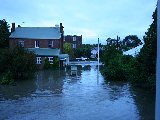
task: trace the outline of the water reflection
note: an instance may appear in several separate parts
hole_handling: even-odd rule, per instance
[[[44,93],[48,92],[58,94],[62,93],[63,89],[63,79],[65,79],[66,73],[64,71],[54,70],[55,71],[49,70],[43,70],[45,71],[40,71],[36,73],[36,84],[37,88],[36,92],[37,94],[41,92],[46,92]]]
[[[135,103],[137,107],[138,113],[139,111],[140,120],[155,120],[155,91],[150,91],[138,88],[131,87],[130,90],[133,97]]]
[[[71,71],[69,69],[65,70],[48,70],[38,71],[35,75],[35,79],[31,80],[17,82],[17,86],[0,86],[0,120],[7,119],[13,120],[20,119],[31,119],[66,120],[66,119],[73,120],[91,120],[95,119],[99,120],[127,120],[131,119],[136,120],[150,120],[154,119],[154,97],[151,92],[146,92],[143,90],[134,89],[126,82],[105,82],[104,78],[97,69],[96,65],[86,65],[78,67],[77,75],[71,75]]]
[[[115,82],[111,81],[113,82],[109,81],[111,82],[106,82],[108,91],[109,91],[110,100],[113,101],[120,99],[120,98],[126,96],[124,95],[129,95],[129,89],[128,91],[129,85],[126,83],[117,81]]]
[[[34,80],[21,80],[23,81],[19,81],[14,85],[0,85],[0,101],[3,100],[11,100],[9,99],[13,100],[11,99],[15,100],[23,97],[30,97],[32,93],[34,93],[36,90],[36,85]]]
[[[87,65],[81,68],[84,70],[91,70],[91,66],[89,65]]]

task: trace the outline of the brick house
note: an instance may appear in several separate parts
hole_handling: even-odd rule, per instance
[[[57,24],[55,27],[22,27],[18,25],[17,29],[16,27],[15,29],[15,23],[12,23],[11,34],[9,38],[9,46],[10,48],[14,48],[15,46],[20,45],[25,48],[29,50],[29,51],[33,51],[36,55],[36,64],[43,65],[44,63],[44,59],[47,57],[51,65],[52,63],[53,65],[54,59],[55,57],[59,57],[60,61],[61,60],[68,57],[67,56],[66,54],[62,54],[63,52],[64,33],[62,23],[60,23],[60,28]],[[64,62],[59,62],[62,63]]]
[[[73,49],[76,49],[81,47],[82,45],[82,34],[81,36],[73,35],[74,36],[70,35],[66,35],[64,38],[64,41],[68,43],[71,43]]]

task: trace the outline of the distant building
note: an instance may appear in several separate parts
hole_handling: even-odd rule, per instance
[[[124,55],[130,55],[134,57],[139,53],[142,48],[144,44],[140,45],[127,51],[123,52]]]
[[[96,58],[98,53],[98,47],[95,47],[91,49],[91,58]],[[99,50],[100,51],[102,51],[104,49],[100,47]]]
[[[60,61],[62,59],[64,59],[63,56],[65,57],[68,55],[63,54],[62,55],[63,51],[64,33],[62,23],[60,23],[60,27],[56,25],[55,27],[25,27],[17,26],[19,27],[15,28],[15,23],[12,23],[11,34],[9,38],[9,46],[10,48],[14,48],[15,46],[19,45],[29,50],[29,51],[33,51],[36,55],[36,63],[40,65],[43,64],[44,64],[44,59],[47,57],[51,65],[52,63],[53,65],[54,59],[55,57],[59,57]]]
[[[64,41],[68,43],[71,43],[73,49],[76,49],[81,47],[82,45],[82,34],[81,36],[73,35],[74,36],[70,35],[66,35],[64,38]]]

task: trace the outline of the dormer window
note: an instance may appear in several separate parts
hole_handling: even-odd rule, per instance
[[[53,47],[53,42],[54,41],[50,40],[48,42],[48,47],[51,47],[49,48]]]
[[[39,48],[39,41],[35,41],[35,48]]]

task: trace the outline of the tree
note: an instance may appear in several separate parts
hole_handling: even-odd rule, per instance
[[[123,40],[123,45],[126,45],[128,47],[132,47],[130,48],[136,47],[137,47],[137,46],[142,44],[141,40],[136,36],[138,35],[130,35],[126,36]]]
[[[27,78],[32,74],[33,74],[36,69],[36,65],[35,63],[36,57],[34,53],[32,52],[30,52],[22,47],[18,47],[18,46],[13,49],[5,49],[1,51],[0,52],[0,72],[1,74],[5,74],[9,72],[12,74],[13,79],[23,79]]]
[[[71,43],[65,43],[64,46],[64,53],[69,54],[70,58],[73,58],[73,51]]]
[[[5,19],[1,20],[0,21],[0,48],[4,48],[9,47],[9,37],[10,33],[8,27],[9,29],[9,26]]]
[[[83,49],[82,48],[78,48],[74,50],[74,56],[75,58],[79,58],[82,57],[83,53]]]
[[[144,45],[140,52],[136,57],[121,55],[119,50],[118,52],[116,48],[115,50],[115,46],[106,46],[106,47],[103,59],[104,61],[105,67],[102,72],[104,76],[108,79],[113,80],[127,80],[129,81],[134,85],[146,88],[155,89],[155,82],[156,76],[155,78],[156,72],[156,64],[157,46],[157,7],[156,9],[152,16],[153,18],[153,22],[150,26],[144,37],[143,36],[144,41]]]
[[[139,54],[137,57],[137,59],[142,68],[144,68],[144,71],[140,71],[143,76],[144,76],[142,80],[146,83],[149,84],[154,84],[155,86],[155,81],[156,67],[156,63],[157,47],[157,8],[156,8],[152,16],[153,22],[150,26],[147,32],[146,31],[144,38],[143,36],[144,41],[144,45]]]

